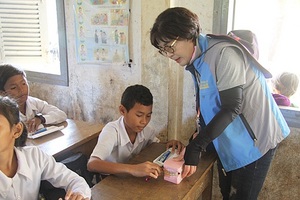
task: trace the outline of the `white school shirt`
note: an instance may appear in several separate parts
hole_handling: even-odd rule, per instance
[[[159,142],[159,140],[156,136],[156,134],[150,126],[146,126],[141,132],[137,133],[136,139],[133,145],[132,144],[126,131],[124,123],[124,118],[122,115],[118,120],[108,123],[103,129],[98,137],[98,141],[91,155],[91,156],[100,158],[102,160],[119,163],[123,163],[129,160],[133,156],[137,154],[148,145],[154,142]]]
[[[0,200],[34,200],[38,199],[38,196],[40,185],[41,180],[45,180],[49,181],[53,185],[58,188],[63,188],[66,190],[70,190],[74,192],[78,192],[86,198],[91,198],[91,191],[88,185],[85,180],[74,172],[68,169],[64,164],[56,162],[52,156],[48,155],[41,150],[37,147],[33,146],[28,146],[26,147],[19,147],[14,149],[17,157],[18,163],[18,168],[16,173],[13,178],[8,178],[0,169]]]
[[[56,107],[47,103],[47,102],[31,96],[28,96],[28,98],[26,102],[26,116],[20,112],[20,117],[21,121],[25,122],[29,120],[34,118],[36,114],[40,114],[41,113],[45,119],[45,124],[55,124],[63,122],[67,119],[67,115],[62,111]]]

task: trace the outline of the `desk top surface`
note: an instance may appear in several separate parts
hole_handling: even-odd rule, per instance
[[[209,154],[207,153],[202,155],[196,172],[190,177],[183,179],[182,182],[178,185],[164,180],[162,175],[157,179],[151,179],[146,182],[144,177],[135,177],[127,175],[122,176],[118,176],[112,175],[107,177],[101,181],[92,188],[92,195],[93,199],[102,200],[108,200],[115,199],[113,200],[136,199],[180,199],[184,199],[188,197],[191,191],[197,189],[193,187],[199,187],[199,180],[207,174],[212,167],[216,159],[216,154]],[[140,163],[146,161],[152,161],[164,151],[166,150],[165,145],[160,143],[154,143],[145,149],[138,155],[131,159],[130,163]]]
[[[36,139],[27,139],[26,146],[38,146],[42,150],[47,153],[55,157],[63,154],[68,151],[77,147],[97,137],[102,129],[104,125],[99,124],[67,119],[68,120],[58,125],[63,125],[66,127],[59,131],[54,132],[48,135],[46,135]]]

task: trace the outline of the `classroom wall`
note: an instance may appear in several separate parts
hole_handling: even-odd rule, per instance
[[[191,134],[195,130],[194,121],[195,111],[193,83],[190,74],[175,63],[159,55],[155,48],[151,46],[149,39],[150,29],[157,15],[166,8],[173,6],[184,6],[196,12],[199,16],[203,33],[221,32],[224,25],[220,22],[224,17],[225,10],[218,12],[214,6],[228,1],[218,0],[154,0],[150,1],[144,0],[131,0],[130,37],[129,36],[130,56],[133,62],[130,68],[126,65],[103,65],[77,64],[75,57],[75,34],[73,10],[72,6],[73,0],[65,0],[69,77],[70,83],[68,87],[36,83],[30,83],[31,95],[43,99],[65,111],[69,118],[93,122],[106,123],[119,117],[118,107],[120,102],[120,97],[124,89],[129,85],[139,83],[149,87],[154,97],[154,105],[152,119],[150,124],[160,133],[160,139],[165,140],[175,138],[179,139],[186,143]],[[294,199],[299,196],[299,173],[296,169],[299,162],[299,129],[293,129],[291,136],[280,146],[259,199]],[[215,170],[214,183],[214,199],[221,199],[218,187],[217,175]]]
[[[151,1],[143,0],[130,0],[130,7],[131,11],[130,16],[129,39],[130,57],[133,62],[131,66],[119,64],[79,64],[76,62],[75,41],[75,29],[74,25],[73,0],[65,0],[65,10],[66,22],[69,77],[70,82],[68,87],[51,85],[38,83],[30,83],[30,94],[57,106],[66,112],[69,118],[74,119],[92,122],[99,122],[104,124],[119,117],[118,107],[120,102],[120,97],[125,88],[132,84],[142,84],[148,87],[151,91],[154,97],[154,105],[152,119],[150,123],[160,134],[160,138],[164,140],[176,138],[186,142],[195,128],[194,118],[195,114],[194,91],[192,80],[190,74],[172,61],[160,55],[150,42],[150,30],[158,14],[171,6],[184,6],[194,11],[199,15],[203,31],[209,33],[212,31],[213,10],[213,1],[207,0],[203,1],[193,0],[155,0]]]

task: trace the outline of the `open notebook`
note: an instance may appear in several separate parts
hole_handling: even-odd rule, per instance
[[[28,136],[28,138],[33,139],[41,137],[49,134],[62,129],[65,127],[63,126],[52,126],[48,127],[42,128],[33,133],[29,133]]]

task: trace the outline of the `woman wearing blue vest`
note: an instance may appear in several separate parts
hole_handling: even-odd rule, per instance
[[[270,78],[271,74],[259,64],[255,58],[257,52],[253,48],[252,54],[242,45],[231,37],[218,35],[205,35],[200,33],[200,27],[197,15],[182,7],[175,7],[163,11],[157,18],[151,30],[150,38],[152,45],[158,49],[161,54],[175,61],[191,73],[195,84],[198,115],[201,122],[197,136],[188,144],[184,157],[185,163],[183,177],[191,176],[196,170],[200,152],[205,151],[208,144],[212,142],[218,154],[219,184],[224,199],[256,200],[262,187],[277,146],[289,133],[290,131],[280,111],[273,98],[265,78]],[[250,31],[245,34],[251,35]]]

